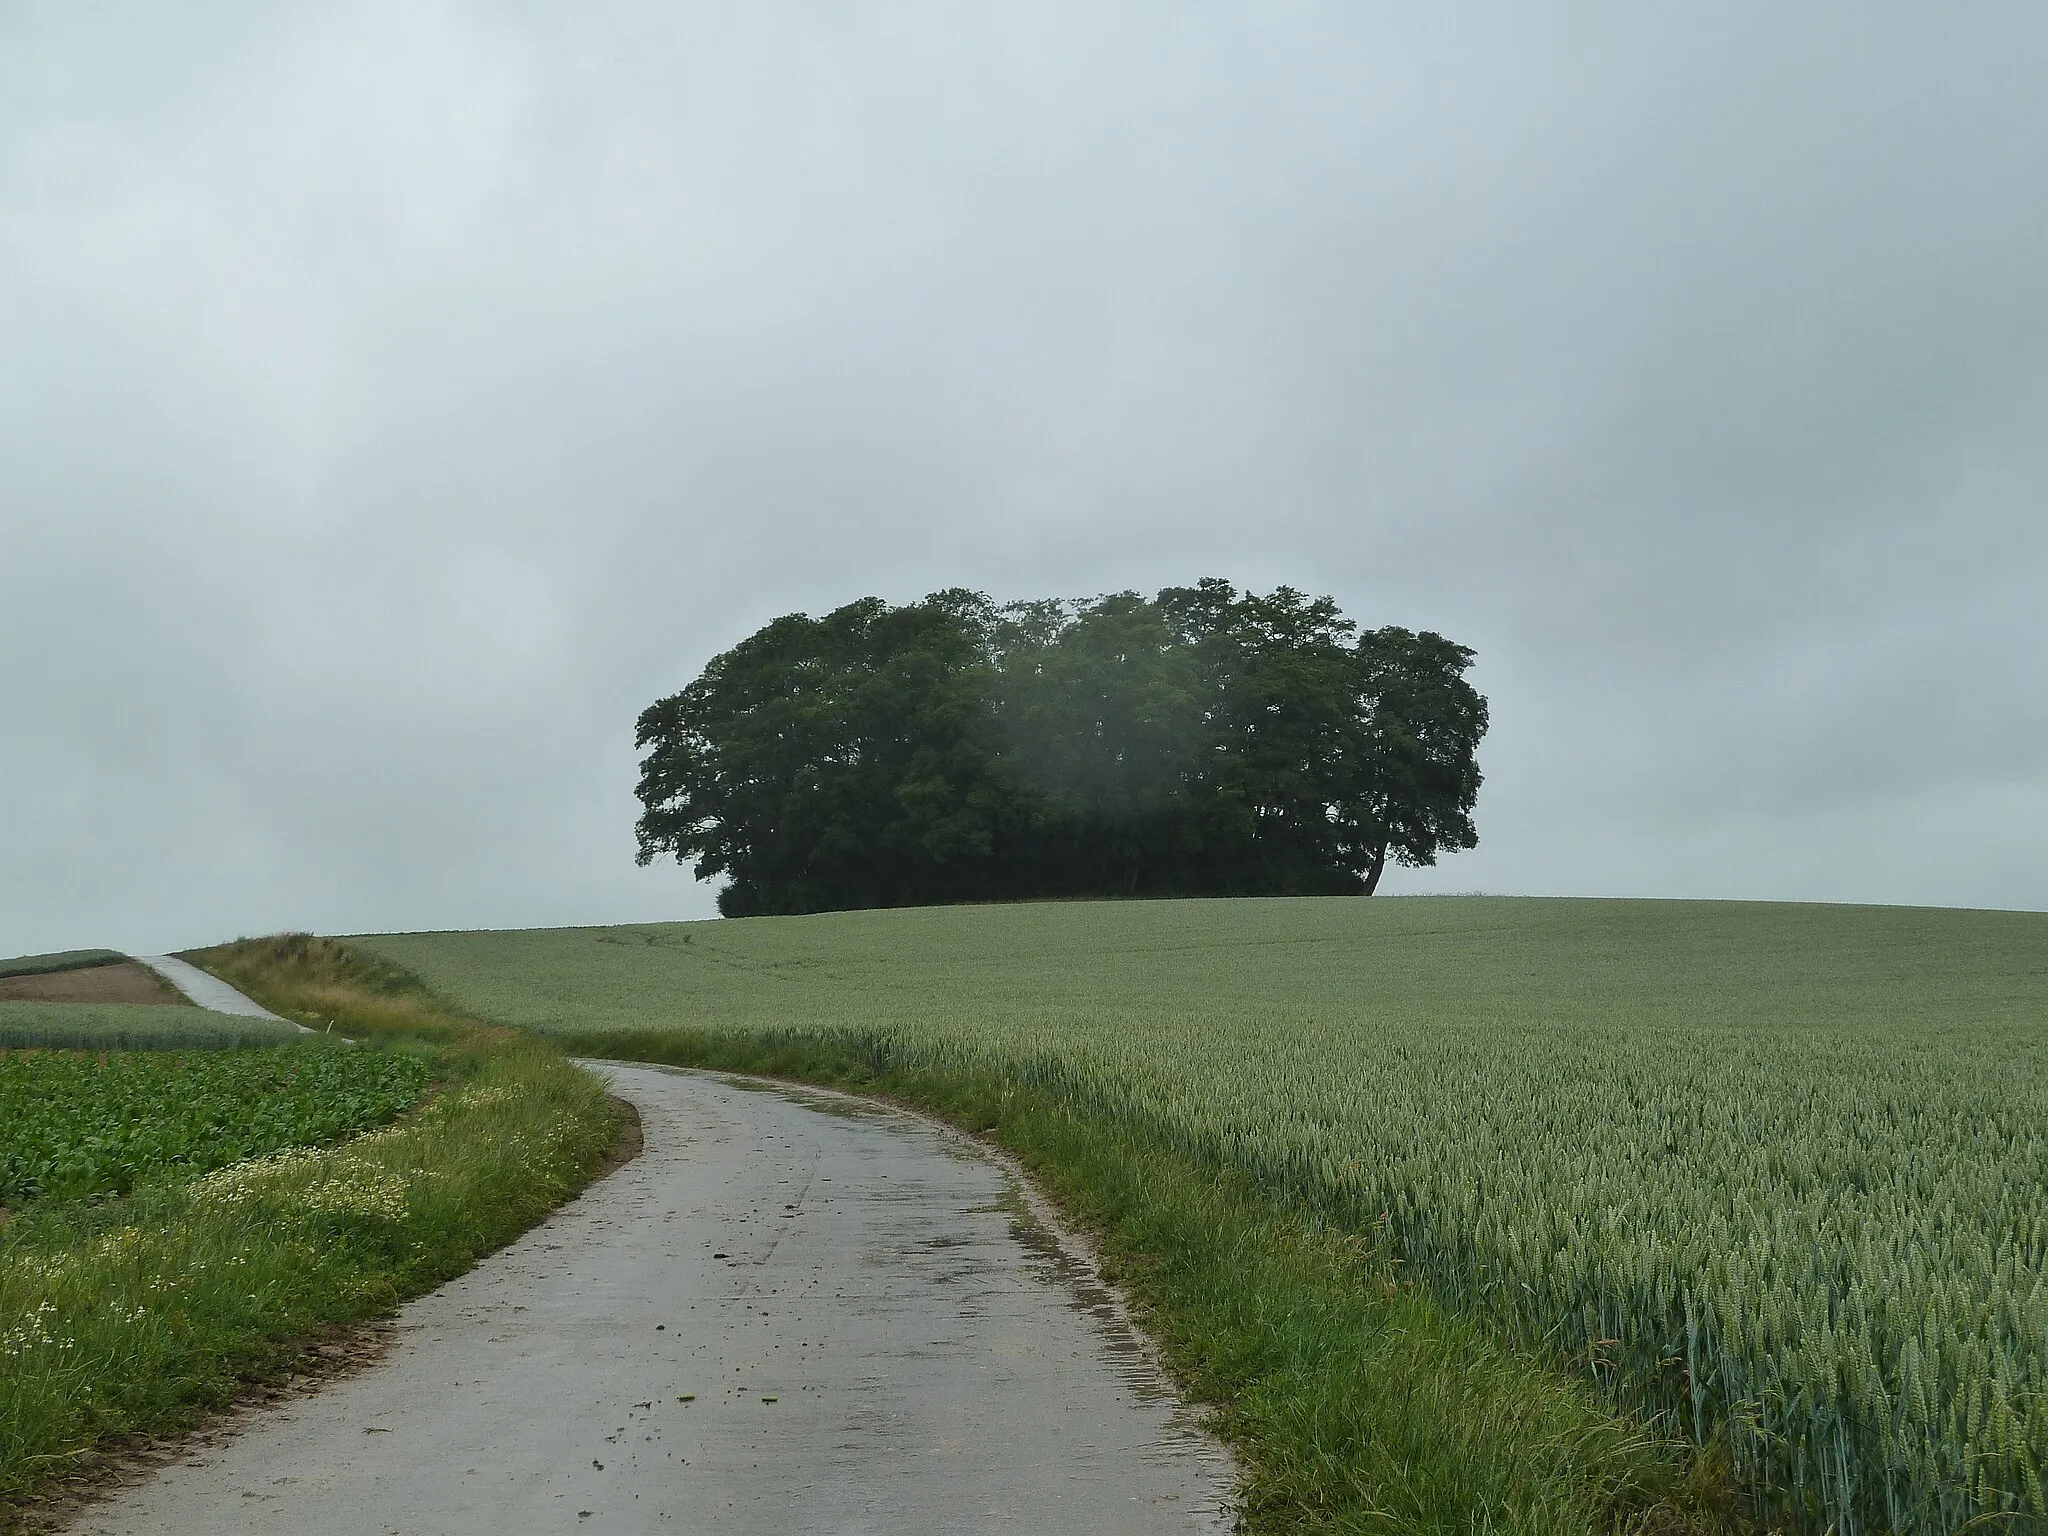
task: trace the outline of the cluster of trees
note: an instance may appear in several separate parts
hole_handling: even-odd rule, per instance
[[[1040,897],[1372,893],[1389,859],[1412,866],[1477,843],[1470,815],[1481,780],[1474,754],[1487,723],[1487,703],[1464,678],[1474,653],[1436,634],[1389,628],[1360,632],[1331,602],[1283,587],[1261,597],[1214,578],[1145,599],[1128,591],[1085,602],[1041,601],[997,605],[981,594],[952,589],[902,607],[869,597],[816,619],[799,613],[776,620],[711,662],[697,680],[640,716],[639,862],[673,854],[706,879],[726,878],[719,909],[729,916]]]

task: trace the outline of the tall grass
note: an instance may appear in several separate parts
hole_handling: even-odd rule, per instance
[[[180,957],[222,979],[282,1017],[318,1030],[339,1022],[351,1037],[438,1043],[468,1039],[481,1027],[477,1019],[455,1012],[431,994],[411,972],[369,949],[315,936],[293,933],[188,951]]]

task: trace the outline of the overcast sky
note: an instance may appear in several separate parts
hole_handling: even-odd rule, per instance
[[[581,923],[710,915],[712,895],[681,870],[633,865],[634,715],[772,616],[965,584],[1004,598],[1156,588],[1208,575],[1332,594],[1360,622],[1434,628],[1476,648],[1492,712],[1476,851],[1387,879],[1387,889],[1784,898],[2048,908],[2048,10],[2033,0],[1968,4],[1012,4],[76,4],[0,3],[0,954],[96,944],[149,951],[258,932]]]

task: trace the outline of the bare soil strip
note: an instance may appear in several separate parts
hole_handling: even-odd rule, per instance
[[[134,960],[82,969],[0,978],[0,1001],[27,1001],[90,1004],[132,1004],[171,1005],[188,1004],[188,999],[152,970]]]
[[[1104,1535],[1230,1530],[1231,1461],[1178,1403],[1113,1303],[1032,1217],[1012,1174],[912,1116],[856,1101],[640,1067],[605,1066],[616,1092],[640,1110],[644,1153],[458,1281],[402,1310],[388,1358],[314,1396],[240,1417],[240,1429],[86,1511],[70,1529],[85,1536],[181,1532],[517,1533],[531,1531],[1087,1531]]]

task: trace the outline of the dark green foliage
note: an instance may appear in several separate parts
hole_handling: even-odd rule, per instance
[[[1212,579],[1145,599],[1128,592],[1080,603],[996,604],[956,589],[898,609],[871,597],[817,619],[790,614],[715,659],[693,684],[642,714],[639,857],[693,861],[699,877],[729,879],[719,904],[728,916],[1080,895],[1370,894],[1388,861],[1427,866],[1440,852],[1475,846],[1476,747],[1487,725],[1487,705],[1464,678],[1473,653],[1439,636],[1393,628],[1360,633],[1331,603],[1284,587],[1261,597]]]
[[[642,768],[641,861],[666,851],[697,856],[700,868],[732,877],[723,903],[738,913],[913,904],[927,893],[933,871],[988,858],[1005,805],[992,780],[989,733],[978,698],[977,616],[941,596],[899,610],[870,598],[816,620],[797,614],[776,621],[713,662],[698,682],[643,714],[638,739],[654,748]]]
[[[211,1052],[196,1055],[32,1052],[0,1053],[0,1205],[14,1207],[38,1198],[124,1194],[139,1183],[170,1177],[188,1177],[290,1147],[326,1145],[390,1120],[419,1100],[426,1087],[430,1066],[416,1055],[312,1046]]]
[[[0,978],[49,974],[121,963],[130,958],[123,953],[102,949],[90,949],[16,957],[0,961]]]

